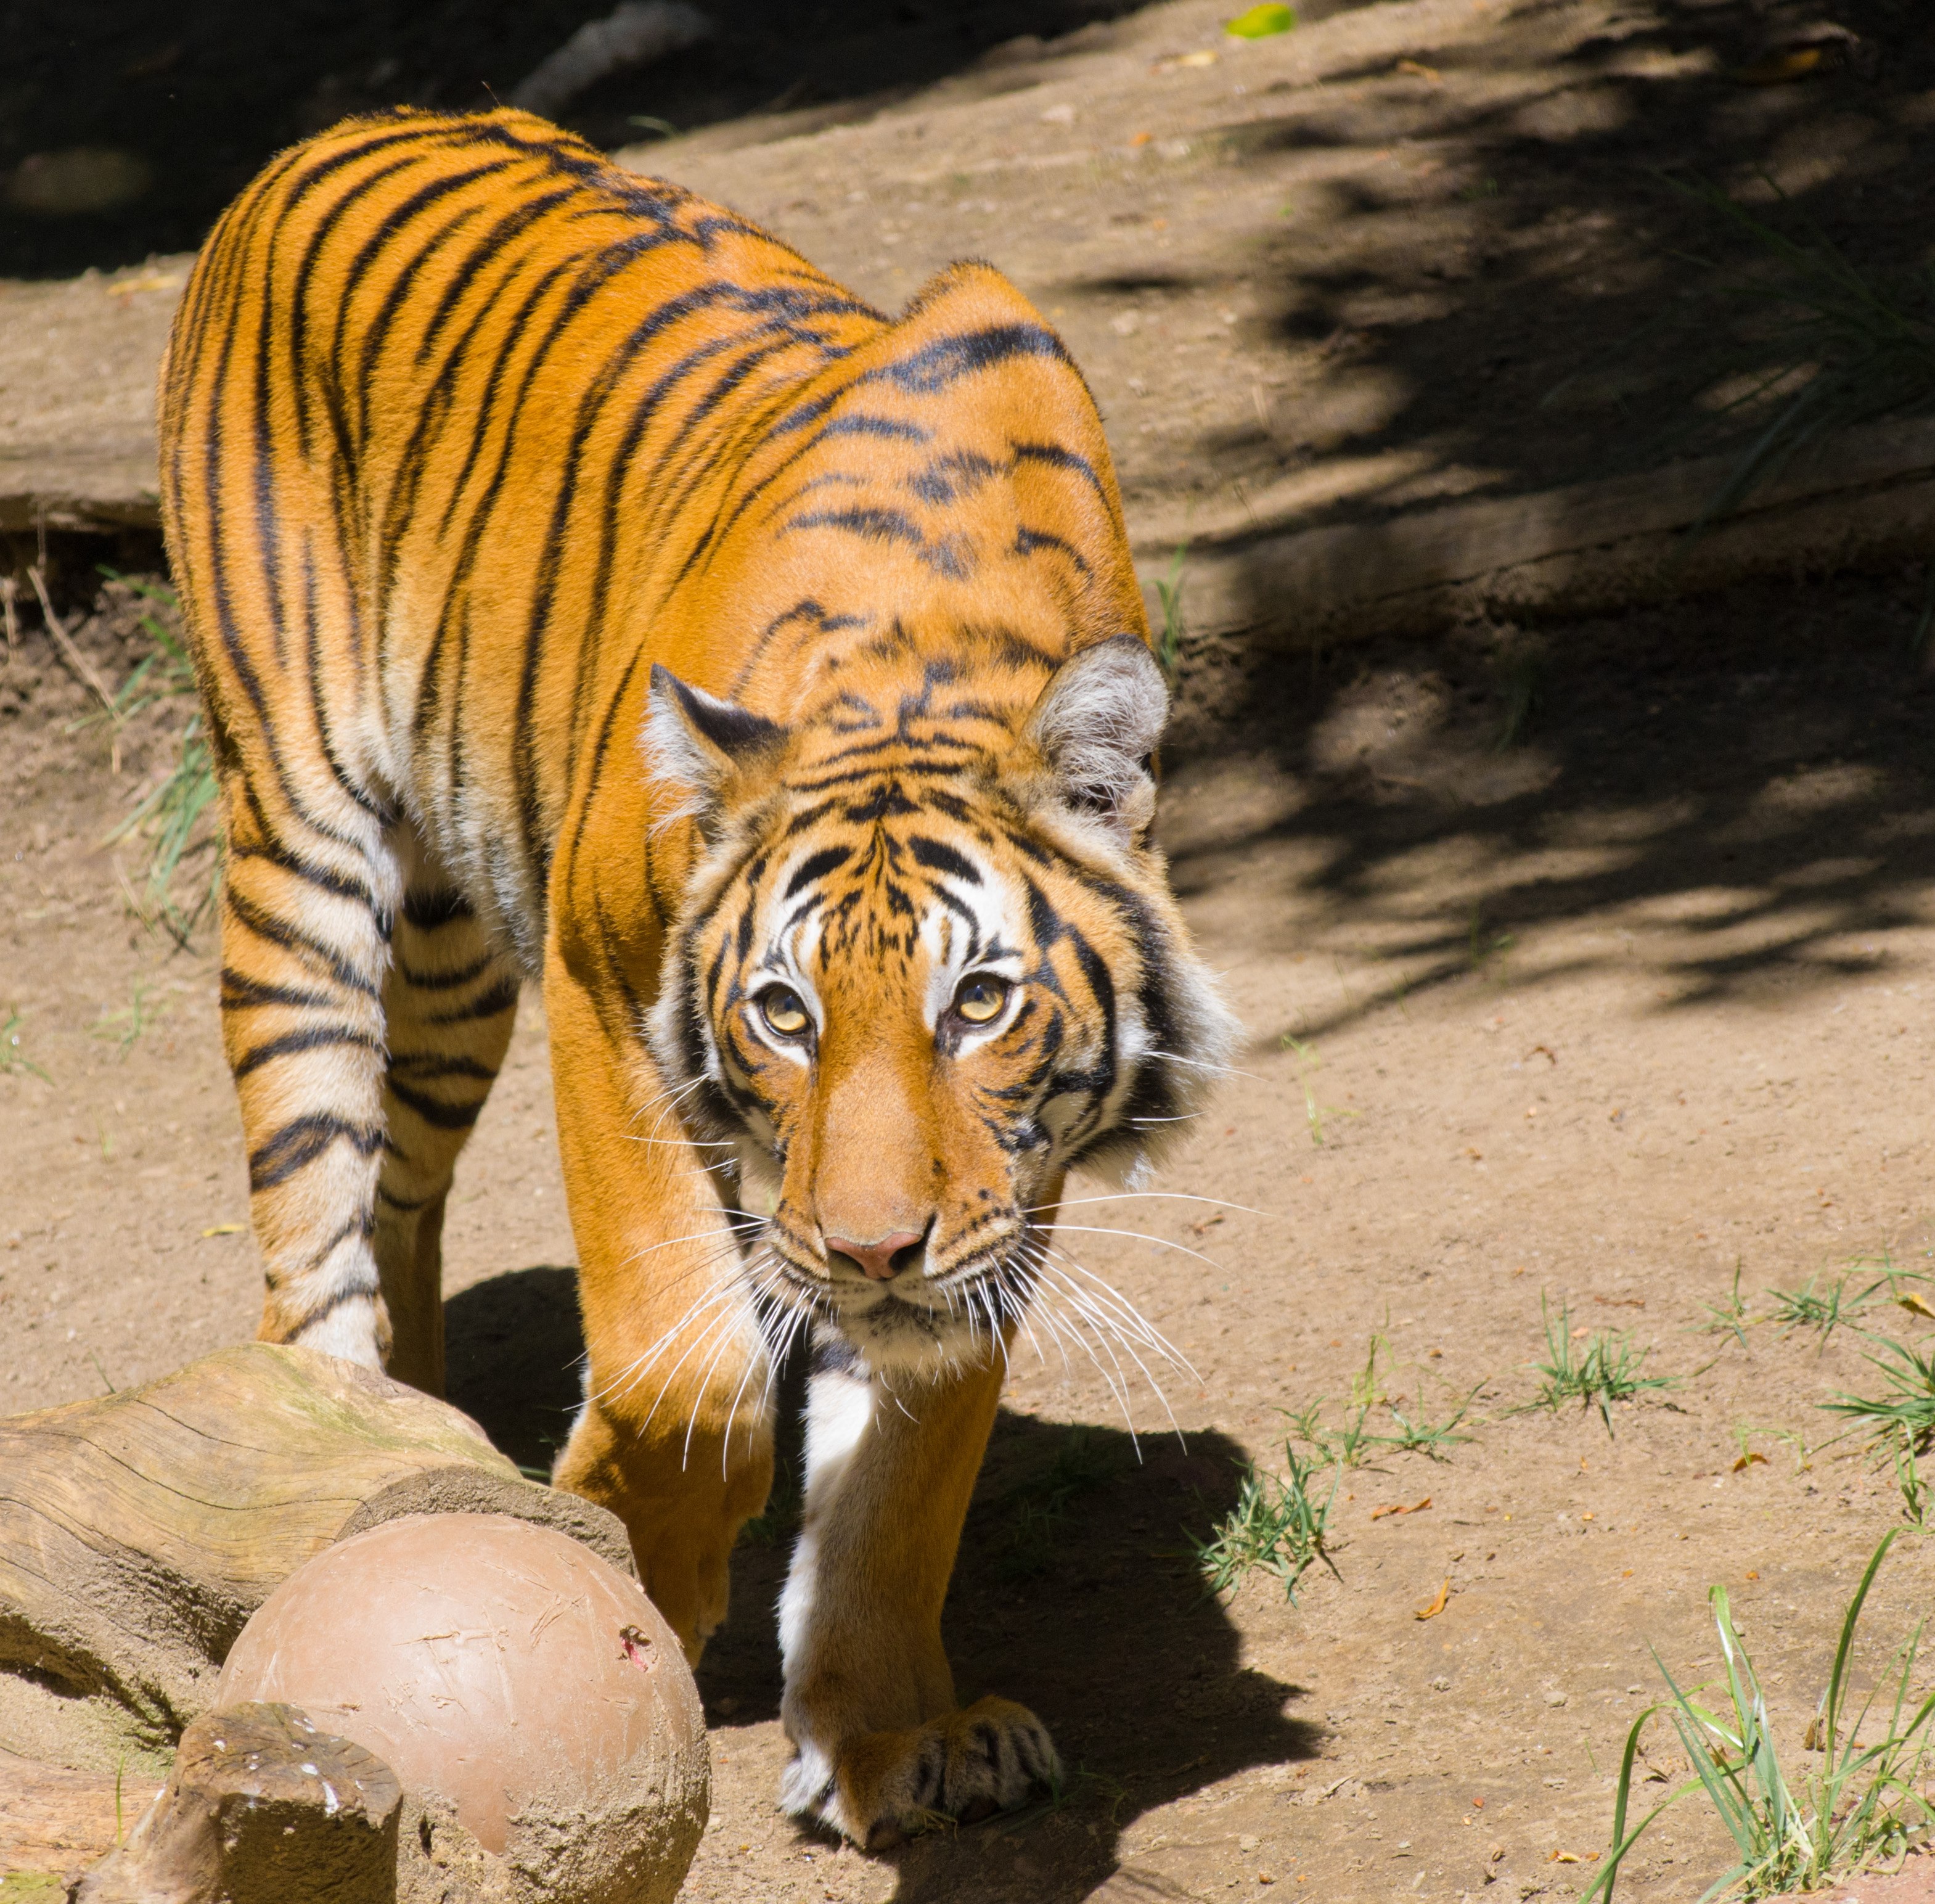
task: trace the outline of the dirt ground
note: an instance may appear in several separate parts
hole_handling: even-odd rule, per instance
[[[1064,1241],[1164,1331],[1190,1374],[1019,1360],[965,1542],[948,1624],[960,1688],[1031,1701],[1077,1772],[1061,1806],[865,1857],[795,1831],[771,1804],[783,1754],[772,1611],[784,1543],[745,1546],[731,1620],[700,1674],[714,1730],[715,1813],[686,1892],[693,1899],[1146,1900],[1303,1893],[1329,1901],[1577,1896],[1604,1848],[1625,1729],[1661,1687],[1650,1647],[1683,1679],[1718,1663],[1705,1589],[1725,1582],[1794,1749],[1822,1685],[1843,1599],[1902,1503],[1892,1476],[1837,1446],[1823,1399],[1879,1386],[1857,1329],[1710,1328],[1737,1282],[1750,1317],[1874,1261],[1935,1270],[1927,1000],[1935,993],[1935,685],[1911,654],[1927,583],[1921,573],[1743,587],[1724,597],[1538,629],[1478,618],[1426,643],[1191,657],[1161,824],[1188,910],[1250,1032],[1238,1072],[1151,1198],[1071,1207]],[[1882,50],[1878,74],[1756,89],[1729,77],[1805,9],[1713,0],[1397,0],[1245,48],[1220,36],[1221,5],[1057,8],[1050,32],[973,65],[930,8],[887,94],[708,97],[713,128],[632,156],[744,207],[873,297],[896,304],[949,257],[992,255],[1061,325],[1103,403],[1139,533],[1223,535],[1388,514],[1645,463],[1684,395],[1684,353],[1551,393],[1668,306],[1683,337],[1710,310],[1677,252],[1697,225],[1654,169],[1679,159],[1743,186],[1764,171],[1864,260],[1917,256],[1924,240],[1934,44],[1891,0],[1858,0],[1838,15]],[[134,916],[139,850],[98,844],[165,752],[168,715],[108,738],[23,600],[0,696],[0,1412],[33,1408],[137,1382],[252,1331],[260,1303],[237,1116],[219,1050],[210,935],[179,949]],[[576,1400],[576,1340],[541,1015],[533,999],[454,1195],[446,1237],[453,1395],[523,1462],[543,1467]],[[207,184],[242,147],[214,155],[156,219],[61,235],[0,231],[12,271],[128,265],[116,275],[0,288],[0,464],[147,457],[143,391],[186,261],[128,261],[192,242]],[[1289,1416],[1321,1402],[1334,1425],[1380,1337],[1375,1432],[1471,1404],[1445,1460],[1387,1454],[1344,1474],[1333,1510],[1336,1569],[1206,1597],[1188,1553],[1230,1505],[1244,1461],[1281,1471]],[[1565,1305],[1567,1331],[1612,1329],[1675,1385],[1598,1415],[1531,1409],[1546,1323]],[[1691,1903],[1728,1860],[1692,1808],[1628,1865],[1623,1896]],[[1900,1541],[1870,1607],[1870,1673],[1930,1601],[1935,1550]],[[152,539],[55,539],[57,598],[85,611],[98,562],[152,570]],[[126,596],[109,590],[78,639],[116,685],[146,651]],[[1924,1323],[1879,1303],[1855,1320],[1927,1349]],[[606,119],[670,110],[650,86],[590,102]],[[358,46],[338,62],[346,101],[388,54]],[[0,1710],[0,1745],[30,1749],[27,1715]]]
[[[1825,1440],[1832,1392],[1876,1385],[1855,1331],[1702,1332],[1738,1274],[1748,1308],[1885,1252],[1914,1268],[1933,1247],[1926,1002],[1935,985],[1935,822],[1926,739],[1935,688],[1907,657],[1922,585],[1912,576],[1788,588],[1544,633],[1529,725],[1500,750],[1521,677],[1499,670],[1496,628],[1288,666],[1246,733],[1173,769],[1161,824],[1189,913],[1251,1033],[1206,1127],[1158,1187],[1247,1206],[1115,1201],[1070,1208],[1066,1241],[1164,1331],[1194,1372],[1127,1382],[1126,1412],[1096,1368],[1018,1360],[949,1609],[963,1696],[998,1688],[1036,1704],[1079,1774],[1061,1809],[928,1839],[872,1860],[795,1832],[771,1807],[783,1751],[771,1609],[783,1549],[750,1545],[738,1561],[732,1620],[701,1673],[714,1730],[716,1814],[687,1888],[693,1899],[1200,1899],[1282,1885],[1342,1900],[1577,1893],[1604,1845],[1623,1730],[1660,1683],[1647,1649],[1696,1678],[1716,1661],[1704,1589],[1727,1585],[1790,1741],[1820,1691],[1843,1597],[1901,1504],[1891,1479]],[[258,1301],[235,1114],[218,1052],[209,942],[175,951],[134,923],[101,836],[143,769],[138,735],[114,776],[80,691],[30,629],[0,678],[6,845],[0,864],[0,1010],[19,1012],[0,1091],[0,1311],[9,1330],[4,1405],[23,1410],[137,1382],[252,1331]],[[533,1464],[554,1445],[576,1392],[567,1263],[540,1018],[533,1005],[464,1166],[448,1229],[454,1398]],[[1286,1413],[1323,1399],[1334,1422],[1375,1331],[1390,1341],[1384,1391],[1439,1421],[1475,1389],[1466,1442],[1348,1470],[1335,1508],[1338,1575],[1309,1573],[1295,1602],[1255,1575],[1225,1605],[1205,1597],[1185,1552],[1230,1503],[1239,1461],[1281,1467]],[[1544,1304],[1625,1334],[1676,1386],[1598,1416],[1530,1411]],[[1635,1899],[1694,1899],[1725,1861],[1690,1809],[1633,1870]],[[1874,1670],[1935,1589],[1935,1552],[1910,1537],[1886,1568],[1870,1615]],[[110,678],[133,653],[123,607],[91,621],[81,638]],[[1927,1332],[1903,1310],[1873,1309],[1858,1319],[1912,1341]]]

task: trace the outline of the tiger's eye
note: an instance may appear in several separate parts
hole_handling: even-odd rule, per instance
[[[999,1015],[1007,1000],[1010,988],[1006,981],[989,975],[979,975],[966,979],[956,993],[952,1008],[958,1016],[972,1024],[987,1024]]]
[[[759,994],[759,1007],[766,1023],[773,1031],[786,1037],[797,1037],[810,1028],[811,1018],[798,995],[788,987],[772,987]]]

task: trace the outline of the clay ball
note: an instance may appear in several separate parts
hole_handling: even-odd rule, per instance
[[[658,1904],[675,1896],[703,1830],[709,1810],[709,1765],[700,1700],[677,1639],[637,1583],[566,1535],[502,1515],[457,1513],[406,1516],[328,1548],[285,1580],[246,1624],[222,1670],[215,1704],[283,1700],[300,1707],[321,1729],[351,1739],[381,1756],[406,1788],[449,1800],[461,1825],[509,1866],[515,1893],[560,1904]]]

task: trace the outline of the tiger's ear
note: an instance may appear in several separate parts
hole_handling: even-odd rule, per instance
[[[1061,796],[1072,805],[1100,816],[1128,841],[1139,842],[1154,818],[1155,795],[1152,756],[1169,715],[1169,696],[1161,671],[1144,641],[1124,633],[1082,650],[1054,673],[1029,716],[1025,733],[1047,759]]]
[[[663,816],[666,820],[692,815],[708,835],[729,784],[741,771],[759,766],[784,748],[787,730],[754,712],[683,682],[663,665],[654,664],[643,741],[652,779],[675,792],[678,799]]]

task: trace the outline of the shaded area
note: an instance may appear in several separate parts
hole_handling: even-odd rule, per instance
[[[1060,1807],[916,1842],[898,1854],[898,1904],[928,1904],[971,1896],[1072,1900],[1085,1896],[1118,1869],[1121,1830],[1142,1814],[1227,1779],[1245,1768],[1315,1758],[1326,1733],[1319,1715],[1299,1713],[1302,1689],[1242,1664],[1242,1635],[1221,1603],[1206,1593],[1188,1548],[1233,1501],[1244,1455],[1234,1440],[1216,1431],[1142,1439],[1139,1450],[1118,1428],[1059,1423],[1005,1412],[998,1418],[964,1537],[946,1628],[961,1699],[992,1693],[1023,1700],[1049,1725],[1070,1776]],[[1170,1889],[1164,1877],[1126,1869],[1124,1881],[1159,1896]]]
[[[1235,1442],[1216,1432],[1141,1443],[1114,1427],[1054,1422],[1004,1410],[998,1418],[964,1532],[944,1625],[960,1700],[995,1694],[1028,1703],[1051,1728],[1070,1776],[1058,1801],[975,1827],[929,1835],[892,1853],[904,1904],[971,1896],[1082,1898],[1117,1869],[1121,1829],[1138,1815],[1251,1766],[1315,1757],[1323,1728],[1285,1712],[1300,1691],[1241,1664],[1242,1636],[1221,1604],[1204,1594],[1186,1546],[1230,1505],[1242,1457]],[[737,1726],[777,1718],[781,1684],[774,1609],[790,1545],[789,1526],[741,1544],[735,1556],[731,1618],[709,1646],[699,1676],[713,1724]],[[783,1417],[782,1449],[798,1445]]]
[[[1283,904],[1353,920],[1348,938],[1333,942],[1319,924],[1309,944],[1353,963],[1330,1017],[1294,1029],[1305,1038],[1432,985],[1483,973],[1535,987],[1570,968],[1524,960],[1519,941],[1535,929],[1611,914],[1601,962],[1626,957],[1633,930],[1645,930],[1664,1010],[1731,992],[1770,1002],[1883,966],[1888,954],[1872,937],[1924,915],[1935,868],[1935,764],[1927,748],[1935,685],[1916,648],[1926,593],[1920,573],[1800,588],[1773,582],[1534,633],[1496,621],[1469,624],[1439,644],[1384,644],[1253,664],[1242,742],[1183,763],[1173,776],[1165,823],[1179,890],[1207,900],[1234,886],[1246,894],[1257,931],[1277,932]],[[1451,845],[1468,870],[1454,899],[1422,906],[1405,882],[1406,856]],[[1239,917],[1222,937],[1236,954],[1248,928]]]
[[[1294,508],[1257,507],[1258,529],[1370,518],[1464,494],[1515,493],[1647,469],[1673,456],[1731,446],[1764,419],[1764,406],[1722,413],[1784,355],[1738,280],[1767,262],[1754,244],[1676,185],[1710,184],[1740,198],[1795,240],[1832,243],[1859,268],[1885,279],[1924,258],[1935,163],[1924,131],[1935,79],[1935,45],[1906,0],[1849,0],[1833,17],[1859,36],[1860,61],[1828,59],[1804,83],[1747,84],[1758,52],[1819,24],[1816,10],[1739,0],[1652,0],[1597,19],[1565,6],[1523,11],[1466,47],[1261,89],[1196,142],[1219,174],[1217,242],[1167,273],[1068,278],[1058,289],[1131,307],[1122,319],[1185,340],[1217,298],[1243,304],[1239,354],[1212,419],[1190,419],[1160,362],[1144,373],[1170,412],[1158,425],[1165,452],[1129,482],[1135,502],[1190,494],[1255,498],[1270,484],[1306,475],[1315,485]]]
[[[573,1268],[542,1265],[493,1277],[449,1298],[445,1307],[446,1399],[478,1422],[495,1444],[533,1478],[546,1481],[581,1403],[584,1351]]]
[[[221,207],[276,150],[352,113],[403,104],[472,110],[504,96],[581,25],[611,11],[601,0],[448,0],[433,5],[253,6],[242,0],[198,0],[189,7],[159,10],[139,0],[64,0],[11,10],[0,98],[0,174],[32,155],[87,147],[126,153],[151,174],[147,187],[122,208],[83,216],[29,217],[0,207],[0,276],[59,276],[196,247]],[[1144,0],[859,0],[806,8],[770,0],[709,8],[719,29],[708,43],[584,93],[566,115],[567,122],[601,144],[617,147],[644,135],[635,119],[662,121],[684,130],[757,111],[885,101],[963,69],[1005,42],[1054,41],[1136,9]]]
[[[998,1881],[1003,1894],[1079,1898],[1114,1870],[1121,1827],[1143,1812],[1251,1766],[1314,1757],[1323,1729],[1285,1712],[1300,1691],[1242,1665],[1241,1634],[1220,1603],[1205,1594],[1188,1548],[1233,1501],[1244,1456],[1235,1441],[1218,1432],[1141,1440],[1115,1427],[1050,1422],[1005,1410],[998,1414],[964,1535],[944,1626],[962,1703],[992,1692],[1030,1703],[1051,1727],[1071,1776],[1058,1804],[914,1842],[895,1854],[901,1899],[941,1899]],[[449,1396],[522,1466],[545,1473],[579,1402],[580,1337],[572,1270],[542,1266],[491,1277],[451,1298],[445,1311]],[[804,1358],[793,1357],[777,1386],[780,1477],[767,1513],[749,1528],[735,1552],[729,1620],[708,1646],[698,1676],[711,1724],[731,1727],[777,1720],[782,1685],[775,1612],[797,1522]]]

